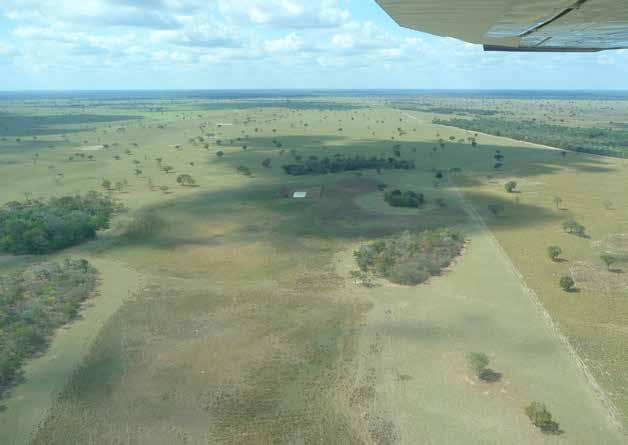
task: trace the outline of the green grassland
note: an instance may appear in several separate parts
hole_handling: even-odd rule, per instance
[[[431,124],[435,111],[398,110],[384,98],[308,98],[300,100],[236,101],[205,100],[5,102],[0,115],[0,202],[102,190],[103,179],[124,184],[110,193],[128,208],[98,239],[44,258],[85,257],[101,272],[102,289],[81,319],[56,336],[49,351],[26,366],[24,381],[11,390],[0,413],[0,443],[290,443],[622,443],[625,438],[617,425],[628,420],[628,331],[628,278],[600,267],[599,253],[626,243],[625,160],[571,153],[567,156],[525,143],[480,134],[477,148],[457,141],[472,135],[462,130]],[[418,231],[445,226],[461,230],[469,239],[464,253],[448,271],[415,288],[380,282],[373,288],[360,287],[349,276],[357,268],[350,253],[360,244],[408,230]],[[391,156],[395,144],[401,144],[402,159],[415,160],[417,169],[351,172],[290,177],[280,168],[298,156]],[[546,403],[563,430],[561,435],[544,435],[530,424],[522,409],[533,399]],[[393,188],[423,192],[427,202],[419,209],[389,208],[376,185],[384,183]],[[500,379],[490,384],[474,381],[464,357],[471,351],[485,351]],[[134,215],[149,208],[165,222],[158,231],[138,240],[124,234]],[[533,111],[527,102],[445,103],[427,97],[428,106]],[[0,256],[0,272],[6,273],[45,257]],[[571,216],[588,227],[589,240],[564,234],[560,223]],[[292,200],[283,197],[281,190],[321,187],[321,199]],[[567,294],[557,286],[560,275],[573,274],[579,292]],[[566,262],[552,263],[545,253],[548,245],[561,245]],[[180,186],[175,180],[182,173],[194,177],[197,187]],[[591,371],[589,380],[556,327]],[[496,172],[493,157],[498,148],[505,156],[503,168]],[[520,193],[507,194],[502,184],[516,179]],[[550,105],[564,111],[580,106],[553,100]],[[504,207],[502,215],[494,217],[487,208],[494,203]],[[620,101],[607,120],[620,121]],[[239,174],[238,166],[249,167],[252,176]],[[559,209],[552,203],[555,195],[564,199]],[[440,137],[448,142],[433,151]],[[436,182],[435,171],[447,172]],[[169,174],[159,166],[173,166]]]

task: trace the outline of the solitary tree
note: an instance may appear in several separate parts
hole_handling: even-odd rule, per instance
[[[467,355],[467,360],[469,367],[477,378],[481,379],[483,374],[486,370],[489,363],[489,359],[487,355],[483,353],[477,352],[472,352]]]
[[[171,166],[165,165],[167,166],[163,166],[163,171],[164,171],[168,174],[172,171],[173,171],[174,168]]]
[[[181,174],[176,178],[177,183],[183,186],[191,186],[195,185],[195,181],[190,174]]]
[[[266,159],[262,161],[262,166],[268,168],[271,166],[271,159],[269,158]]]
[[[218,151],[216,154],[216,156],[220,158],[224,156],[224,152],[222,151]]]
[[[563,200],[559,197],[554,197],[553,201],[555,205],[556,208],[558,209]]]
[[[558,261],[559,258],[562,253],[562,249],[560,247],[556,246],[551,246],[547,248],[547,250],[549,258],[553,261]]]
[[[508,181],[505,185],[505,190],[509,193],[513,193],[517,186],[517,182],[513,181]]]
[[[524,411],[532,423],[534,425],[546,433],[557,433],[560,429],[559,424],[553,420],[552,415],[547,409],[544,404],[534,401],[531,404],[525,407]]]
[[[104,179],[101,184],[104,189],[108,191],[110,191],[112,188],[112,184],[110,180]]]
[[[560,282],[559,282],[562,289],[567,292],[571,292],[573,289],[575,285],[575,283],[572,277],[570,276],[564,276],[560,278]]]
[[[617,262],[617,258],[614,256],[610,254],[602,254],[600,257],[607,267],[608,270],[610,271],[611,266]]]

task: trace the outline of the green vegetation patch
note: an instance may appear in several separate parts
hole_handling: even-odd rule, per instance
[[[395,207],[419,208],[425,201],[423,193],[418,193],[411,191],[407,191],[403,192],[399,190],[391,190],[393,191],[386,192],[384,196],[385,200],[390,206]]]
[[[416,233],[405,231],[396,237],[378,241],[362,246],[354,252],[354,256],[361,271],[385,278],[394,283],[406,285],[416,285],[426,281],[432,276],[439,275],[442,270],[450,265],[453,259],[461,253],[465,243],[463,235],[456,231],[446,228],[442,228]]]
[[[43,254],[52,252],[76,245],[84,241],[94,238],[97,230],[109,228],[111,216],[123,208],[111,198],[96,192],[89,192],[84,196],[66,196],[59,198],[52,198],[46,201],[29,199],[23,202],[13,201],[0,208],[0,252],[15,254]]]
[[[86,260],[65,259],[62,263],[48,262],[33,266],[16,273],[0,276],[0,397],[5,388],[13,382],[25,360],[45,348],[54,330],[76,317],[81,304],[95,289],[97,282],[97,271]]]
[[[615,128],[596,128],[572,127],[561,125],[544,124],[535,120],[510,120],[494,118],[482,117],[473,119],[455,118],[447,120],[437,119],[432,120],[434,124],[453,126],[467,130],[486,133],[561,148],[566,150],[618,157],[628,157],[628,130]]]
[[[310,174],[317,174],[338,173],[348,171],[356,171],[370,169],[375,169],[379,170],[386,169],[399,169],[408,170],[416,168],[414,160],[401,160],[392,158],[376,157],[367,158],[362,156],[348,157],[341,155],[336,155],[332,158],[326,157],[322,159],[312,156],[308,159],[302,162],[295,164],[289,164],[283,166],[285,173],[296,176]]]

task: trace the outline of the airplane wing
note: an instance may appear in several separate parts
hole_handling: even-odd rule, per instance
[[[486,51],[573,52],[584,52],[628,48],[628,0],[375,0],[400,26],[441,36],[452,37],[476,44],[483,44]]]

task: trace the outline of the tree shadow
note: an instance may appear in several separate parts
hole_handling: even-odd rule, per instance
[[[487,383],[495,383],[500,381],[502,377],[502,374],[493,370],[494,369],[486,368],[480,373],[479,378],[480,380]]]

